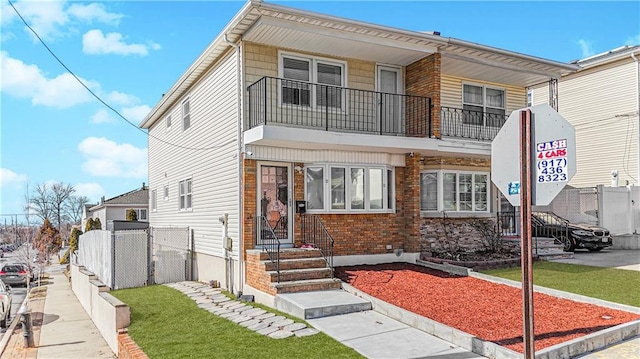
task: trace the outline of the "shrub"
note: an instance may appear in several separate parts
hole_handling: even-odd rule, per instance
[[[88,218],[90,219],[87,219],[85,227],[85,232],[92,231],[90,230],[94,229],[94,220],[92,218]]]
[[[97,230],[101,230],[102,229],[102,225],[100,220],[101,219],[97,218],[93,221],[92,231],[93,229]]]
[[[67,264],[69,263],[70,251],[71,250],[67,249],[64,254],[60,259],[59,263],[62,264]]]

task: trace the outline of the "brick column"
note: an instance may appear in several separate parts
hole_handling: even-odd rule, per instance
[[[406,165],[404,169],[403,204],[403,212],[405,243],[404,250],[408,252],[419,252],[420,250],[420,161],[420,155],[416,153],[413,157],[406,155],[405,159]]]
[[[441,82],[441,53],[435,53],[406,66],[405,94],[410,95],[427,97],[431,98],[431,102],[432,106],[431,111],[432,133],[436,138],[440,137]]]

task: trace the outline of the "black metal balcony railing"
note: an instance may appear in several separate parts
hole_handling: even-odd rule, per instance
[[[253,128],[262,125],[281,125],[317,129],[328,131],[416,137],[429,137],[431,132],[430,98],[370,91],[323,85],[270,77],[264,77],[248,87],[248,127]]]
[[[509,116],[505,114],[499,114],[448,107],[441,107],[440,115],[440,132],[442,136],[474,139],[486,141],[492,141]]]

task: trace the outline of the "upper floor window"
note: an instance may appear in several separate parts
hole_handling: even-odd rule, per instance
[[[305,194],[307,202],[307,209],[311,211],[364,212],[387,212],[393,210],[395,197],[394,193],[394,169],[390,168],[377,166],[315,164],[306,166],[305,171]]]
[[[166,119],[166,127],[168,131],[171,127],[171,121],[172,119],[170,114]]]
[[[169,199],[169,188],[168,186],[164,186],[164,197],[165,201]]]
[[[329,107],[340,110],[343,106],[343,93],[342,89],[345,85],[345,64],[343,63],[328,61],[323,59],[286,55],[281,55],[280,60],[281,77],[283,78],[281,88],[281,100],[282,104],[294,105],[310,107]]]
[[[182,104],[183,127],[183,130],[187,130],[190,126],[190,100],[188,97]]]
[[[154,189],[151,193],[151,209],[152,211],[156,211],[157,207],[157,191],[155,190]]]
[[[420,203],[421,211],[469,212],[488,212],[489,189],[489,174],[485,172],[462,172],[440,171],[426,171],[421,173],[420,178]]]
[[[527,107],[529,107],[533,106],[533,90],[529,89],[527,92]]]
[[[501,89],[469,84],[463,84],[463,105],[464,115],[463,119],[464,123],[469,124],[485,126],[500,127],[504,124],[505,118],[505,91]]]
[[[192,179],[187,179],[179,182],[179,210],[190,210],[192,207]]]

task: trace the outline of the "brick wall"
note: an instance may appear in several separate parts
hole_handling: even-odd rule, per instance
[[[148,357],[133,340],[127,333],[118,334],[118,359],[148,359]]]
[[[405,93],[408,95],[422,96],[431,98],[431,110],[432,132],[435,137],[440,137],[440,132],[439,128],[440,120],[441,94],[441,54],[435,53],[411,64],[406,67],[405,80]]]
[[[243,193],[243,204],[242,227],[243,229],[242,238],[243,248],[246,249],[254,249],[254,233],[253,233],[255,224],[257,193],[257,178],[256,174],[257,168],[257,161],[248,159],[245,158],[243,162],[243,182],[244,186]]]
[[[258,290],[272,295],[276,295],[276,289],[270,285],[270,277],[265,272],[264,264],[261,263],[260,255],[260,251],[248,251],[250,252],[245,252],[246,256],[245,268],[246,272],[246,282],[252,287]]]

